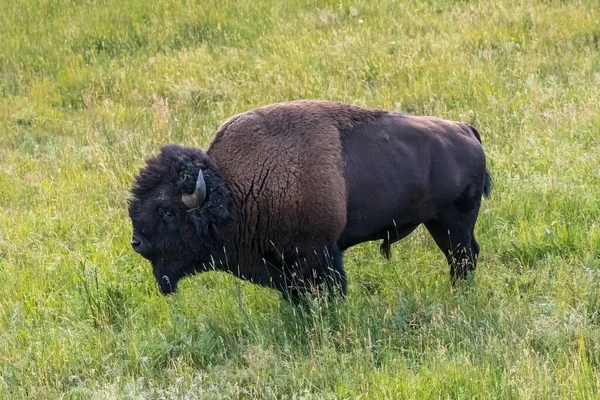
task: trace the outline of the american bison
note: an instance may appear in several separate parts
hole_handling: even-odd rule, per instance
[[[182,277],[211,269],[226,271],[257,284],[277,289],[295,302],[306,292],[320,291],[346,293],[346,279],[342,263],[343,250],[365,241],[382,240],[381,251],[385,257],[390,257],[390,245],[406,236],[423,223],[447,258],[453,280],[465,277],[468,271],[475,269],[479,248],[473,232],[482,197],[490,193],[491,183],[479,134],[475,128],[465,123],[357,107],[329,101],[296,101],[270,105],[233,116],[221,126],[207,151],[173,145],[165,146],[157,156],[149,159],[136,178],[129,204],[129,213],[133,226],[132,248],[151,262],[154,274],[162,293],[172,293]]]

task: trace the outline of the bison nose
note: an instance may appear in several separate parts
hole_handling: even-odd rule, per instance
[[[137,252],[139,249],[141,245],[141,241],[139,239],[135,238],[134,237],[131,241],[132,248]]]
[[[134,251],[138,252],[136,253],[141,253],[142,249],[143,242],[141,237],[140,236],[140,235],[135,232],[134,233],[131,240],[131,245]]]

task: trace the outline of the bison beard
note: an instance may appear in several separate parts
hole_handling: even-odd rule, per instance
[[[388,259],[391,255],[391,244],[411,233],[419,225],[423,223],[447,258],[453,280],[466,277],[467,272],[475,268],[479,249],[473,232],[482,196],[490,193],[491,180],[486,168],[479,133],[470,125],[428,117],[416,117],[379,110],[371,110],[325,101],[300,101],[272,105],[234,116],[221,126],[207,151],[171,145],[162,148],[159,155],[149,159],[136,178],[128,205],[133,227],[132,247],[151,263],[162,294],[175,292],[180,278],[211,269],[226,271],[254,283],[276,289],[296,303],[306,293],[346,293],[346,278],[343,266],[343,251],[356,244],[372,240],[382,240],[381,252]]]

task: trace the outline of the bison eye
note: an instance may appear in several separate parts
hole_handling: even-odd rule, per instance
[[[162,213],[162,218],[163,222],[168,229],[171,230],[176,230],[177,228],[177,221],[175,213],[171,210],[164,210]]]

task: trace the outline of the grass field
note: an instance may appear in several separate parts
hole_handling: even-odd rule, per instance
[[[297,398],[515,398],[592,398],[600,396],[600,8],[597,1],[419,1],[232,1],[42,1],[0,1],[0,399],[37,398]],[[176,296],[160,296],[149,265],[129,248],[131,229],[125,206],[132,180],[146,158],[168,143],[206,147],[218,125],[233,114],[272,102],[304,98],[320,98],[471,122],[481,131],[495,185],[492,197],[484,203],[476,230],[482,251],[475,279],[452,291],[446,261],[422,228],[395,246],[391,262],[380,259],[377,243],[359,245],[345,253],[350,295],[344,303],[298,312],[275,293],[214,272],[184,280]]]

